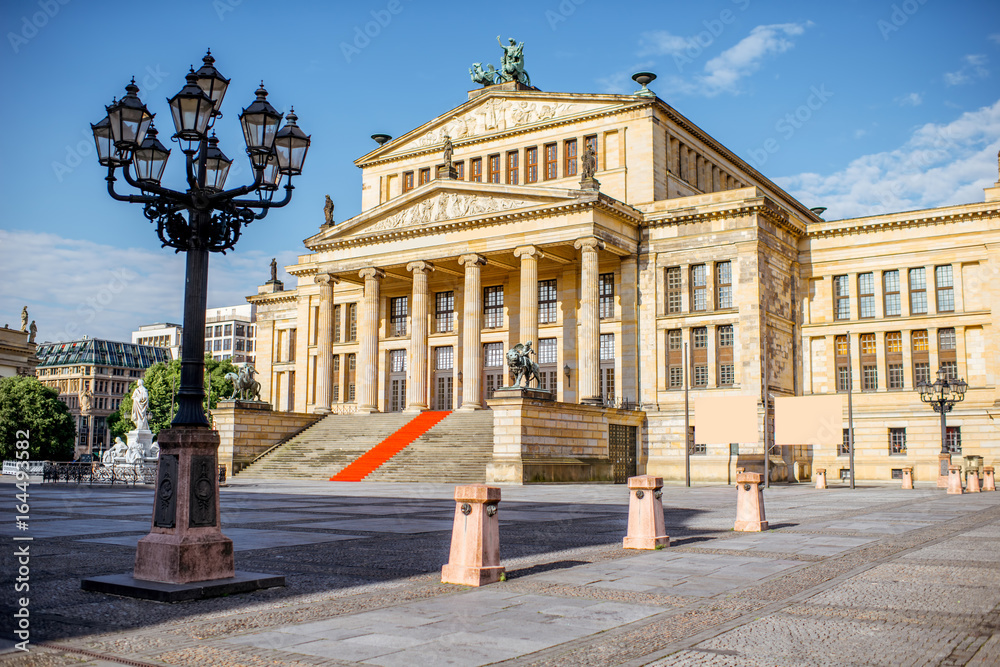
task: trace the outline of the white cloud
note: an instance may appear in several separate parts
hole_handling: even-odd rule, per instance
[[[988,60],[987,56],[980,54],[970,54],[963,57],[964,63],[960,69],[953,72],[945,72],[944,77],[946,85],[951,86],[960,85],[974,82],[975,80],[985,78],[989,75],[989,71],[986,67]]]
[[[889,212],[982,201],[982,188],[991,186],[997,176],[997,151],[1000,146],[1000,99],[992,105],[964,114],[947,124],[929,123],[916,129],[906,143],[897,149],[863,156],[854,160],[843,169],[831,174],[804,173],[774,180],[808,206],[825,206],[829,208],[828,219],[865,216]]]
[[[867,130],[863,129],[857,129],[854,133],[854,137],[855,139],[859,139],[863,137],[868,134]]]
[[[1000,33],[995,33],[988,36],[988,40],[989,39],[1000,46]]]
[[[895,102],[901,106],[911,106],[915,107],[921,105],[923,102],[923,98],[922,94],[914,92],[896,99]]]
[[[6,284],[0,299],[0,322],[18,326],[22,306],[27,304],[31,318],[37,321],[39,342],[65,340],[84,336],[128,340],[130,332],[142,324],[166,321],[182,323],[185,257],[169,249],[121,248],[85,240],[63,238],[55,234],[17,230],[0,230],[0,264],[5,267]],[[230,253],[226,255],[211,254],[209,274],[208,307],[240,304],[268,278],[270,256],[258,251]],[[276,252],[279,266],[294,263],[297,259],[294,251]],[[295,287],[295,281],[280,274],[287,287]]]
[[[692,37],[681,37],[665,31],[652,31],[641,33],[638,55],[652,55],[671,56],[679,74],[665,76],[665,86],[672,91],[709,97],[724,93],[739,94],[741,81],[760,69],[768,58],[786,52],[795,46],[792,38],[801,35],[814,24],[810,21],[803,23],[793,23],[762,25],[753,28],[749,34],[737,43],[706,62],[701,71],[688,78],[682,73],[697,61],[714,42],[715,38],[708,31]]]

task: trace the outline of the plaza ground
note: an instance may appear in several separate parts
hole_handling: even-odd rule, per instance
[[[509,579],[480,589],[440,584],[440,567],[447,561],[454,506],[451,485],[234,481],[222,491],[223,532],[234,540],[237,569],[286,575],[287,587],[216,599],[167,605],[81,591],[81,577],[131,572],[136,541],[149,530],[153,490],[32,483],[30,530],[17,531],[13,514],[15,489],[8,475],[0,484],[11,517],[0,524],[3,648],[10,648],[14,594],[13,535],[32,535],[30,584],[31,654],[0,652],[2,665],[244,665],[248,666],[365,665],[993,665],[1000,664],[1000,493],[952,495],[928,485],[906,492],[893,485],[837,486],[823,492],[807,486],[775,486],[764,492],[770,531],[761,534],[733,533],[736,492],[733,486],[665,487],[663,501],[671,547],[657,551],[622,550],[629,493],[623,485],[504,486],[500,512],[501,557]]]

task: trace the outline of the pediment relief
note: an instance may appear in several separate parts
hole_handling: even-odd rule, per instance
[[[488,215],[505,210],[535,206],[542,202],[497,197],[472,193],[440,192],[415,202],[402,210],[377,220],[370,225],[364,227],[364,232],[374,232],[428,224],[446,220]]]

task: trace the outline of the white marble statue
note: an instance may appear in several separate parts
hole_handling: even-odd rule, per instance
[[[139,378],[136,389],[132,392],[132,404],[131,419],[135,424],[137,431],[148,431],[149,427],[148,420],[149,396],[148,392],[144,386],[143,380]]]
[[[116,437],[112,447],[106,450],[102,457],[102,463],[105,465],[113,465],[124,460],[127,454],[127,445],[122,441],[120,437]]]
[[[129,445],[125,454],[125,463],[129,465],[143,462],[144,458],[143,444],[137,441],[134,441]]]

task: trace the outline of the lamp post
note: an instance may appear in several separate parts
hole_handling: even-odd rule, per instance
[[[951,455],[947,446],[947,437],[946,414],[952,410],[954,405],[964,399],[968,385],[964,380],[960,379],[949,380],[949,373],[943,366],[938,369],[936,381],[932,384],[925,381],[919,382],[916,388],[920,393],[922,402],[931,404],[934,411],[940,414],[941,444],[939,479],[948,475],[947,465],[950,465]]]
[[[224,189],[232,161],[222,152],[212,130],[230,82],[218,72],[209,51],[200,70],[187,73],[185,86],[168,101],[175,131],[171,138],[184,154],[187,189],[181,192],[160,185],[170,152],[158,139],[151,113],[139,98],[134,79],[125,87],[126,95],[107,107],[107,116],[92,127],[100,164],[107,167],[107,189],[112,199],[143,205],[144,216],[154,225],[162,245],[187,254],[180,384],[177,393],[177,410],[170,427],[159,432],[160,452],[151,532],[139,541],[133,574],[85,579],[84,589],[171,601],[185,597],[172,598],[150,581],[191,587],[196,598],[283,584],[283,578],[235,572],[232,541],[222,534],[219,519],[218,457],[219,435],[210,428],[205,412],[204,343],[209,253],[233,250],[243,226],[265,217],[269,210],[287,205],[292,197],[292,177],[300,174],[311,141],[296,124],[294,109],[285,117],[286,125],[279,130],[283,115],[267,102],[267,92],[261,84],[252,103],[239,114],[254,182],[228,190]],[[139,194],[121,194],[115,190],[117,170]],[[277,202],[272,197],[286,175],[285,196]]]

